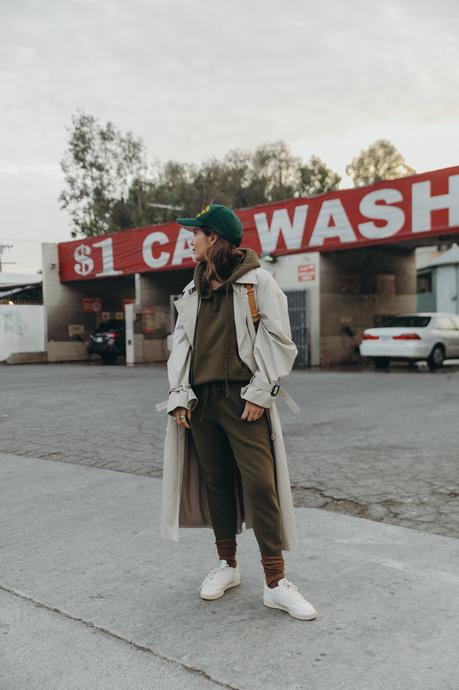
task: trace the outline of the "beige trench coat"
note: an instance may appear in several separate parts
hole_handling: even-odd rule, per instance
[[[297,354],[297,349],[291,338],[291,331],[286,297],[268,270],[259,267],[250,270],[233,283],[234,299],[234,314],[239,356],[249,368],[253,375],[248,385],[241,387],[241,397],[265,408],[270,428],[275,465],[276,485],[282,518],[283,550],[294,550],[297,546],[297,531],[285,449],[280,421],[276,405],[276,397],[282,397],[296,414],[300,408],[281,387],[276,394],[275,384],[290,373]],[[168,419],[165,438],[161,514],[161,536],[179,542],[179,527],[212,527],[205,486],[201,477],[197,460],[197,451],[190,431],[175,422],[172,412],[178,406],[194,409],[198,400],[189,382],[191,351],[200,299],[192,280],[183,290],[184,296],[175,301],[178,315],[172,341],[172,349],[167,364],[170,389],[168,399],[156,405],[157,410],[167,409]],[[237,506],[237,533],[241,533],[244,522],[246,528],[253,528],[250,506],[243,485],[235,488]],[[258,329],[254,328],[244,282],[253,284],[260,318]]]

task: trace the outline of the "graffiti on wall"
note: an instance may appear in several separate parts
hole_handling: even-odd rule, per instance
[[[0,305],[0,361],[5,361],[12,353],[33,352],[39,352],[44,350],[44,312],[43,305]]]
[[[5,311],[0,310],[0,332],[14,334],[22,339],[27,332],[29,326],[24,317],[25,316],[16,310],[9,309]]]

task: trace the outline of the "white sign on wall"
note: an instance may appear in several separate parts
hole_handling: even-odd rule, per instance
[[[313,281],[316,279],[316,272],[314,263],[304,264],[298,265],[297,269],[298,273],[298,282]]]

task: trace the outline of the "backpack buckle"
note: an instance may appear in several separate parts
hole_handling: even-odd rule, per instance
[[[277,395],[280,388],[281,387],[277,384],[275,384],[272,389],[271,392],[271,396],[275,396]]]

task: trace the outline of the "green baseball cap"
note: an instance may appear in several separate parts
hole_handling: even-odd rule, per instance
[[[176,221],[183,226],[198,227],[205,227],[219,234],[233,244],[239,246],[242,238],[243,230],[242,223],[231,208],[218,204],[210,204],[200,211],[195,218],[177,218]]]

